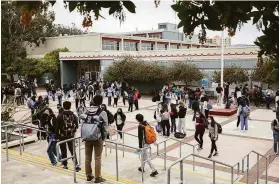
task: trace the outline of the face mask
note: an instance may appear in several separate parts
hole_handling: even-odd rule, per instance
[[[118,111],[118,113],[121,113],[121,111]]]

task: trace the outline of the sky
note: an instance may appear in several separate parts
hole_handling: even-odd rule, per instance
[[[138,30],[139,31],[157,29],[159,23],[168,22],[178,24],[179,20],[175,13],[170,6],[175,3],[171,0],[162,0],[158,8],[155,8],[154,0],[133,0],[136,6],[136,14],[129,13],[126,9],[126,18],[125,22],[120,24],[119,20],[112,16],[109,16],[108,9],[104,9],[101,11],[101,15],[106,18],[104,19],[100,17],[98,21],[94,20],[93,25],[89,30],[91,32],[112,33],[134,31]],[[74,25],[79,28],[83,29],[82,24],[83,17],[75,10],[70,13],[68,9],[65,9],[63,4],[61,0],[58,0],[56,4],[51,8],[56,14],[55,23],[58,24],[62,24],[66,26],[70,26]],[[231,37],[232,45],[239,44],[254,44],[255,39],[263,33],[257,30],[255,25],[252,25],[252,22],[249,22],[243,26],[240,31],[237,31],[235,36]],[[221,36],[221,32],[207,31],[207,36],[212,37],[217,35]],[[225,36],[227,36],[227,32],[225,30]],[[195,32],[199,32],[196,29]]]

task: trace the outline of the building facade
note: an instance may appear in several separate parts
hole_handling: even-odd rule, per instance
[[[224,47],[230,47],[231,45],[231,38],[227,37],[222,40],[222,39],[221,37],[216,35],[216,36],[212,38],[208,38],[206,39],[206,43],[216,45],[220,47],[221,47],[222,43],[223,40]]]
[[[61,84],[70,83],[76,83],[81,76],[87,76],[92,80],[100,79],[103,75],[108,67],[122,58],[126,56],[130,56],[141,59],[145,61],[152,62],[157,61],[163,66],[169,66],[175,61],[186,61],[194,63],[198,67],[206,73],[205,77],[210,83],[214,71],[220,69],[220,63],[221,53],[220,48],[213,44],[195,44],[184,41],[170,40],[158,38],[151,38],[135,36],[117,35],[94,33],[95,34],[90,34],[71,36],[66,36],[47,38],[45,43],[40,45],[40,47],[33,48],[29,47],[28,52],[30,58],[42,58],[46,53],[59,48],[68,48],[70,52],[60,52],[61,78]],[[257,47],[228,47],[224,49],[225,66],[235,64],[247,69],[252,69],[256,67],[257,59]]]

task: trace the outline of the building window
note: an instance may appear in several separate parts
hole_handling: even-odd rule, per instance
[[[142,43],[142,47],[141,50],[153,50],[153,44],[151,43]]]
[[[124,44],[123,47],[125,51],[137,51],[137,46],[136,48],[137,44],[136,42],[125,42],[124,40]]]
[[[154,33],[156,34],[152,33],[149,33],[149,38],[153,38],[162,39],[162,34],[160,33]]]
[[[159,29],[166,29],[166,25],[159,25]]]
[[[102,43],[102,50],[119,50],[119,41],[109,40],[103,40]]]
[[[166,50],[166,44],[157,44],[157,50]]]
[[[170,45],[170,49],[173,50],[174,50],[178,49],[178,45]]]

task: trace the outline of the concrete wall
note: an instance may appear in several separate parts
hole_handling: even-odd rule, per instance
[[[102,45],[101,35],[99,34],[84,34],[86,35],[72,36],[65,36],[57,37],[47,38],[45,43],[40,45],[39,47],[28,47],[27,50],[28,55],[44,55],[44,54],[53,50],[66,47],[67,48],[72,52],[86,52],[93,51],[102,50]]]
[[[162,37],[163,39],[172,40],[176,40],[183,41],[183,36],[184,36],[183,34],[178,32],[177,30],[177,32],[173,31],[163,31],[162,33]]]
[[[76,61],[60,61],[61,73],[61,85],[71,83],[76,83],[78,78],[77,65]]]

